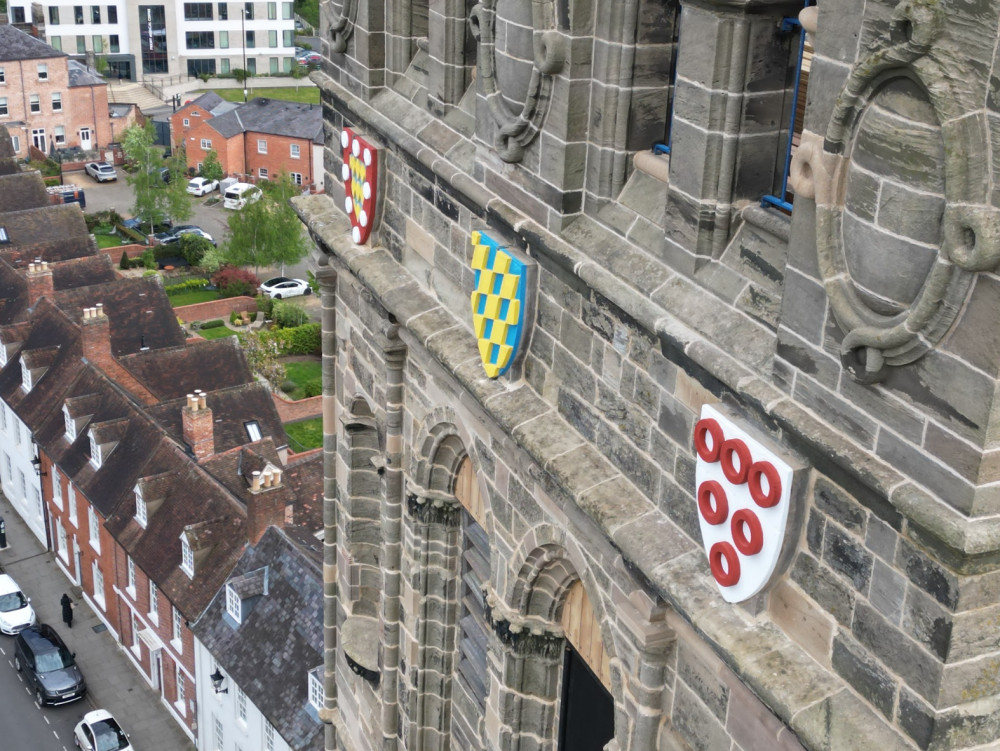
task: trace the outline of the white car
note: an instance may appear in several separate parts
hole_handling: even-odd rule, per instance
[[[74,741],[77,747],[86,751],[134,751],[129,738],[111,714],[107,710],[99,709],[84,714],[74,731]]]
[[[86,164],[84,169],[86,173],[98,182],[117,180],[117,172],[113,166],[105,162],[92,162]]]
[[[305,280],[282,277],[275,277],[262,283],[258,289],[261,294],[267,295],[274,299],[279,299],[301,295],[308,295],[312,293],[312,289]]]
[[[9,575],[0,574],[0,632],[9,635],[15,635],[27,627],[36,623],[36,616],[30,604],[30,600],[24,596],[17,584]]]
[[[210,192],[217,190],[220,183],[216,180],[208,180],[202,177],[195,177],[189,181],[186,189],[188,193],[197,196],[203,196]]]

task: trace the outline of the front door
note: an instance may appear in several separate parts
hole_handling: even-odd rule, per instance
[[[37,129],[32,129],[32,145],[44,154],[47,154],[47,142],[45,128]]]
[[[80,128],[80,147],[84,150],[91,150],[91,131],[89,127]]]
[[[563,693],[561,710],[559,751],[603,751],[606,745],[614,736],[614,704],[612,696],[572,646],[567,645],[563,669]]]

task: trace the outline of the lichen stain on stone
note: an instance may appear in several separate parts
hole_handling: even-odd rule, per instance
[[[962,702],[973,701],[995,695],[1000,689],[1000,658],[987,661],[980,673],[979,678],[973,683],[962,691]]]

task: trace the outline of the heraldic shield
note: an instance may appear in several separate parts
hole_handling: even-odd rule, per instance
[[[709,559],[710,569],[724,599],[732,604],[745,601],[759,592],[769,583],[782,556],[793,498],[793,485],[797,467],[783,459],[762,440],[739,426],[716,407],[705,405],[694,429],[694,444],[697,456],[696,476],[698,516],[704,547]]]
[[[484,369],[490,378],[496,378],[506,373],[516,359],[524,334],[525,324],[527,275],[525,264],[485,234],[477,231],[472,233],[473,254],[471,265],[475,273],[475,289],[471,296],[471,303],[474,328]]]
[[[368,240],[375,217],[375,203],[378,168],[378,150],[350,128],[344,128],[341,133],[341,141],[343,157],[342,176],[345,187],[345,208],[352,225],[352,239],[357,244],[364,244]]]

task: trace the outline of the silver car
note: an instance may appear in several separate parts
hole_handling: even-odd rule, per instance
[[[92,162],[85,165],[85,172],[98,182],[111,181],[117,180],[117,172],[113,166],[105,162]]]

